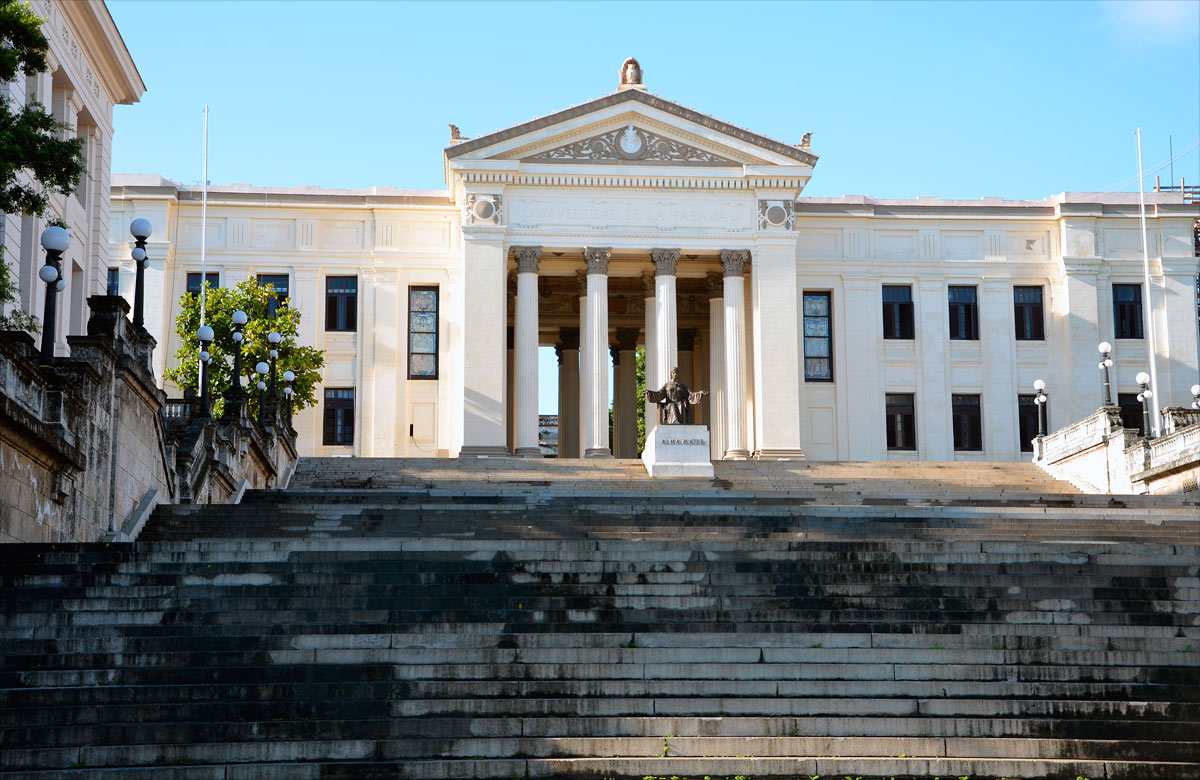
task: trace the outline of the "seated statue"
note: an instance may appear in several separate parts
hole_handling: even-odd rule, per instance
[[[659,390],[646,389],[645,394],[647,400],[657,405],[659,411],[658,422],[664,425],[693,425],[693,405],[699,404],[708,391],[691,392],[685,384],[678,380],[678,368],[672,368],[670,380]]]

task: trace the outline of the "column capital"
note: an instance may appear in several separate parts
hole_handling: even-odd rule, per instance
[[[564,327],[559,329],[559,348],[565,350],[578,350],[580,343],[580,329],[576,327]]]
[[[656,294],[654,276],[654,274],[647,272],[642,274],[641,279],[644,298],[654,298]]]
[[[744,276],[746,263],[750,260],[750,252],[747,250],[722,250],[720,254],[720,260],[723,270],[724,276],[730,276],[739,277]]]
[[[612,252],[612,248],[596,247],[588,247],[584,249],[584,257],[587,269],[586,274],[591,275],[596,274],[607,275]]]
[[[514,246],[513,253],[516,261],[518,273],[538,273],[542,249],[540,246]]]
[[[617,328],[615,332],[615,342],[616,348],[622,351],[629,351],[636,350],[638,338],[640,333],[640,328]]]
[[[675,275],[680,254],[680,250],[676,249],[653,249],[651,252],[651,258],[655,268],[655,275]]]
[[[723,278],[722,274],[714,273],[707,273],[705,278],[707,297],[710,299],[722,299],[724,294],[723,285]]]

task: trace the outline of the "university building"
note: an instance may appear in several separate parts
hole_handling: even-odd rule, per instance
[[[1200,209],[1177,193],[1146,194],[1150,289],[1145,291],[1137,194],[1068,192],[1036,201],[804,197],[819,160],[806,135],[799,145],[767,138],[649,93],[635,61],[626,62],[614,93],[487,135],[467,140],[453,127],[444,155],[447,190],[276,188],[234,185],[210,188],[206,243],[210,282],[228,286],[250,277],[272,284],[303,312],[301,340],[326,352],[319,406],[296,416],[303,455],[430,456],[539,455],[538,348],[554,346],[559,356],[559,453],[565,457],[636,457],[635,349],[645,347],[648,385],[659,387],[675,366],[689,387],[710,390],[697,415],[710,428],[713,458],[1000,461],[1026,459],[1036,430],[1033,380],[1047,382],[1051,429],[1082,418],[1101,404],[1097,343],[1112,342],[1114,394],[1128,405],[1149,358],[1143,311],[1148,299],[1156,332],[1161,405],[1187,406],[1198,375],[1195,225]],[[159,340],[154,369],[160,377],[177,349],[173,323],[183,294],[200,286],[201,193],[155,175],[112,177],[111,291],[132,298],[134,272],[127,225],[138,216],[152,221],[145,324]]]

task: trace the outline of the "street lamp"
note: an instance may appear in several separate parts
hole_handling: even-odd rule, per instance
[[[271,346],[269,354],[270,360],[270,396],[272,404],[276,403],[277,397],[277,385],[276,362],[279,354],[277,346],[282,339],[281,334],[273,330],[268,335],[268,340]]]
[[[1153,393],[1149,386],[1150,376],[1145,372],[1140,372],[1136,375],[1135,380],[1142,388],[1142,392],[1137,395],[1137,399],[1143,404],[1143,434],[1146,439],[1153,438],[1153,431],[1150,424],[1150,403]]]
[[[209,347],[215,336],[214,330],[209,325],[202,325],[196,333],[201,346],[201,351],[199,355],[200,385],[200,417],[211,417],[209,403],[209,379],[211,360],[211,355],[209,351]]]
[[[255,370],[260,378],[256,385],[260,393],[259,425],[264,424],[265,400],[265,392],[267,388],[267,384],[263,379],[270,369],[267,363],[261,361],[256,364]]]
[[[1112,366],[1113,362],[1110,357],[1112,346],[1109,342],[1105,341],[1098,344],[1098,349],[1102,356],[1099,366],[1102,372],[1104,406],[1111,406],[1112,402],[1110,386],[1110,377],[1109,370]]]
[[[1033,382],[1033,387],[1036,392],[1034,400],[1037,406],[1038,418],[1038,438],[1041,439],[1046,435],[1047,423],[1047,411],[1048,395],[1045,391],[1046,384],[1042,379],[1038,379]]]
[[[64,228],[52,225],[46,228],[41,235],[41,244],[46,253],[46,263],[38,272],[39,279],[47,284],[43,316],[43,329],[41,349],[41,367],[49,372],[53,372],[56,316],[56,294],[66,286],[61,273],[60,261],[62,253],[69,247],[70,235]]]
[[[248,315],[243,310],[236,310],[231,317],[234,330],[232,338],[235,343],[235,349],[233,371],[233,383],[231,394],[238,397],[242,394],[240,379],[242,352],[242,346],[244,338],[242,330],[248,321]]]
[[[1200,410],[1200,384],[1195,384],[1190,389],[1194,399],[1191,407],[1196,410]]]
[[[283,377],[287,385],[284,390],[285,397],[287,402],[286,407],[286,418],[288,426],[291,427],[292,421],[293,400],[294,392],[292,384],[295,379],[295,372],[288,370],[284,372]]]
[[[136,218],[130,225],[130,231],[135,240],[135,247],[131,253],[132,258],[136,263],[137,268],[135,290],[133,325],[140,328],[144,326],[144,273],[147,261],[146,242],[152,232],[152,226],[149,220],[142,218]]]

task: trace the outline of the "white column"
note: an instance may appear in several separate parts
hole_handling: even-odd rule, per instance
[[[460,457],[508,455],[505,412],[506,380],[506,255],[501,237],[479,237],[464,235],[464,316],[463,325],[463,442]]]
[[[636,397],[636,348],[639,332],[638,328],[619,328],[616,333],[617,353],[621,373],[613,379],[616,396],[621,402],[620,413],[615,415],[614,427],[619,433],[616,439],[620,447],[616,450],[619,458],[637,458],[636,425],[636,409],[641,400]]]
[[[680,252],[673,249],[654,249],[651,254],[655,269],[655,345],[656,351],[655,372],[652,382],[648,374],[647,386],[656,390],[660,388],[669,380],[671,370],[678,367],[677,324],[676,269]]]
[[[538,269],[541,253],[541,247],[514,247],[514,254],[517,264],[517,300],[515,334],[516,388],[516,409],[515,454],[523,457],[540,458],[541,453],[538,441],[538,282]]]
[[[766,460],[802,459],[800,411],[804,403],[801,367],[802,363],[800,301],[797,275],[796,240],[792,235],[758,239],[751,275],[754,309],[754,358],[756,405],[757,457]]]
[[[746,262],[749,258],[749,251],[722,251],[721,260],[723,271],[724,387],[725,415],[725,450],[722,456],[727,459],[747,459],[749,455],[746,433],[746,419],[744,407],[746,392],[745,369],[745,305],[744,274]]]
[[[710,457],[715,460],[723,458],[725,453],[725,423],[726,417],[724,387],[725,362],[724,353],[724,323],[723,281],[721,275],[713,273],[706,276],[707,292],[709,303],[709,337],[708,341],[709,361],[708,375],[710,396],[709,406],[710,434]]]
[[[559,441],[558,450],[560,458],[576,458],[579,454],[579,383],[580,371],[579,330],[575,328],[560,328],[559,361]]]
[[[578,404],[578,450],[575,457],[581,458],[585,457],[587,445],[587,427],[591,418],[591,408],[592,398],[587,377],[588,355],[590,343],[587,310],[587,272],[576,272],[579,291],[580,326],[579,373],[577,384],[579,397]]]
[[[655,282],[652,274],[645,273],[642,277],[645,317],[644,333],[645,337],[645,387],[652,389],[657,389],[662,386],[654,387],[653,381],[657,374],[656,327]],[[657,423],[657,414],[656,405],[643,398],[639,400],[644,404],[645,433],[648,437]]]
[[[587,270],[587,351],[582,383],[590,399],[588,408],[585,457],[592,458],[612,457],[609,447],[608,409],[609,405],[607,368],[608,346],[608,300],[607,277],[611,248],[585,248],[585,259]]]
[[[1155,306],[1158,349],[1160,401],[1162,407],[1189,407],[1192,399],[1190,387],[1200,381],[1198,362],[1200,351],[1197,341],[1195,284],[1197,259],[1164,257],[1161,259],[1163,288],[1152,290],[1156,299],[1161,295],[1162,303]]]

